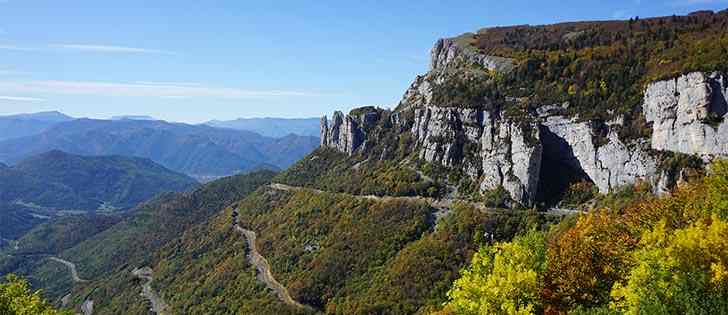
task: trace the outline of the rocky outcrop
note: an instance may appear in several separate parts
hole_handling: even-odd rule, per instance
[[[353,116],[345,115],[338,111],[334,113],[330,127],[326,116],[322,117],[321,122],[321,146],[333,148],[346,154],[351,155],[361,146],[365,139],[365,135],[360,127],[360,123]]]
[[[321,131],[320,129],[321,146],[332,148],[349,155],[353,155],[358,151],[365,150],[368,142],[367,135],[368,131],[375,127],[380,120],[379,110],[372,107],[368,107],[354,110],[348,116],[338,111],[334,112],[332,119],[330,123],[326,116],[321,118]]]
[[[517,203],[532,205],[540,193],[544,199],[556,189],[565,189],[575,180],[588,180],[594,183],[601,193],[642,180],[651,182],[659,193],[667,192],[677,182],[676,175],[659,169],[660,157],[655,151],[665,151],[716,156],[728,156],[728,136],[728,123],[724,120],[728,112],[728,77],[723,74],[692,73],[675,79],[652,83],[646,88],[643,109],[646,120],[653,125],[652,139],[622,140],[619,136],[624,118],[608,122],[584,121],[566,116],[568,104],[539,107],[536,111],[518,119],[505,117],[496,109],[482,110],[484,104],[461,104],[445,106],[434,102],[433,87],[471,71],[474,63],[492,71],[506,72],[513,69],[513,60],[481,54],[466,44],[472,37],[466,35],[456,38],[439,40],[432,49],[431,69],[427,74],[417,77],[405,93],[396,110],[387,117],[399,134],[409,132],[414,140],[417,158],[428,162],[460,170],[474,181],[479,181],[481,192],[503,187]],[[378,140],[367,136],[368,127],[380,119],[371,111],[354,110],[349,116],[336,112],[332,120],[322,119],[322,146],[334,148],[349,155],[361,152]],[[563,177],[564,181],[554,181],[554,176]],[[386,148],[379,159],[386,159]]]
[[[728,86],[725,74],[694,72],[675,79],[655,82],[648,86],[645,93],[643,108],[647,121],[652,123],[653,132],[651,139],[651,147],[656,150],[678,152],[688,154],[694,154],[720,156],[728,156],[728,122],[724,121],[728,110]]]
[[[431,55],[431,69],[443,69],[454,63],[459,59],[465,62],[481,65],[487,69],[499,72],[510,72],[515,66],[513,60],[509,58],[480,54],[468,48],[464,47],[466,45],[458,45],[458,38],[447,38],[438,40],[432,50]]]
[[[542,150],[539,138],[539,130],[536,125],[522,126],[515,122],[499,118],[486,111],[469,109],[432,107],[423,107],[415,110],[413,127],[411,131],[419,148],[419,158],[428,162],[450,167],[459,167],[475,181],[482,176],[481,190],[486,191],[502,187],[509,192],[514,200],[523,204],[532,204],[536,195]]]
[[[412,133],[417,140],[417,144],[421,147],[419,154],[420,159],[450,167],[460,164],[464,159],[463,148],[466,144],[477,144],[483,131],[483,112],[465,109],[432,107],[416,108]]]
[[[595,128],[588,122],[580,122],[560,116],[551,116],[545,118],[542,124],[543,144],[551,158],[562,161],[576,171],[585,173],[590,180],[598,187],[600,192],[605,193],[616,187],[634,183],[640,179],[652,180],[657,170],[657,161],[647,153],[645,142],[637,142],[627,145],[620,140],[614,126],[608,131],[601,147],[596,145],[595,140],[600,136],[596,134]]]
[[[481,191],[487,191],[502,187],[508,192],[514,200],[528,206],[534,202],[537,193],[543,148],[541,144],[539,128],[534,123],[524,127],[512,121],[501,121],[494,119],[486,112],[486,124],[481,140],[481,149],[483,180],[481,184]]]
[[[516,66],[513,59],[481,54],[469,48],[467,44],[463,43],[458,43],[463,41],[462,37],[456,38],[439,39],[431,50],[431,70],[425,75],[418,76],[404,94],[404,96],[397,109],[402,110],[432,105],[436,106],[442,104],[432,104],[433,94],[433,87],[460,75],[460,69],[469,65],[479,65],[488,70],[502,73],[509,72]]]

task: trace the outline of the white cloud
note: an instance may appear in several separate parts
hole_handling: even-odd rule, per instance
[[[30,102],[40,102],[45,101],[44,99],[31,97],[27,97],[9,96],[0,96],[0,101],[11,101]]]
[[[44,46],[25,46],[10,44],[0,44],[0,50],[23,51],[69,51],[89,53],[123,54],[163,54],[170,55],[175,54],[172,52],[154,49],[108,45],[84,44],[51,44]]]
[[[30,47],[21,46],[13,45],[0,45],[0,50],[22,51],[37,51],[41,49]]]
[[[35,80],[36,81],[0,81],[0,90],[9,93],[54,94],[85,95],[119,96],[136,97],[173,97],[178,99],[183,98],[228,98],[232,99],[249,98],[261,98],[302,96],[317,96],[321,94],[296,91],[276,90],[254,90],[220,87],[177,85],[167,85],[132,83],[95,82],[81,81]]]
[[[52,44],[48,47],[67,50],[73,50],[83,52],[110,53],[135,54],[171,54],[171,52],[164,51],[155,49],[139,48],[135,47],[128,47],[111,45],[89,44]]]
[[[188,86],[186,87],[202,86],[202,84],[201,83],[189,82],[166,82],[146,81],[136,81],[133,83],[138,84],[144,85],[165,86]]]

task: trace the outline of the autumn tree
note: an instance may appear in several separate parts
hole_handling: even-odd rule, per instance
[[[541,310],[540,294],[543,274],[546,264],[546,249],[544,236],[541,232],[531,231],[524,235],[517,237],[511,242],[499,243],[489,246],[483,247],[473,258],[470,266],[463,270],[461,278],[455,281],[453,288],[448,293],[449,300],[445,312],[453,312],[457,314],[535,314]]]
[[[9,315],[70,315],[74,313],[67,311],[60,311],[55,309],[46,301],[42,297],[39,291],[32,292],[27,281],[20,278],[14,275],[7,275],[4,281],[0,282],[0,314]]]

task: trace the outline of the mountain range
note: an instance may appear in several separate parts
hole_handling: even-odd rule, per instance
[[[495,27],[436,41],[431,52],[431,68],[412,82],[395,109],[364,107],[320,119],[320,146],[282,172],[262,171],[215,180],[189,192],[164,194],[138,205],[119,220],[108,219],[74,238],[51,232],[77,230],[99,218],[50,221],[20,238],[19,245],[0,248],[0,273],[23,273],[57,305],[106,314],[137,314],[154,313],[200,314],[728,314],[728,219],[728,121],[728,11],[625,21],[581,22],[550,25]],[[36,143],[74,143],[78,150],[100,147],[142,148],[142,152],[171,152],[184,156],[187,143],[200,140],[224,151],[261,149],[263,142],[240,141],[240,131],[159,122],[78,120],[59,124],[53,130],[21,141],[0,143],[0,154],[12,163],[16,151],[32,151]],[[139,139],[164,139],[170,134],[183,138],[163,150]]]
[[[134,120],[107,120],[77,119],[56,124],[46,130],[31,136],[0,141],[0,160],[8,164],[14,164],[29,156],[53,150],[61,150],[69,153],[85,155],[122,155],[148,158],[170,169],[199,178],[219,177],[263,168],[272,169],[284,169],[317,146],[318,139],[314,137],[303,137],[292,135],[282,138],[265,137],[252,132],[160,121]]]
[[[206,123],[207,125],[215,127],[252,131],[268,137],[284,137],[293,134],[301,136],[310,136],[317,137],[319,134],[319,118],[288,119],[278,118],[241,118],[236,120],[224,121],[214,120]]]
[[[74,119],[59,112],[40,112],[42,113],[26,114],[22,114],[7,116],[0,116],[0,141],[14,138],[18,138],[38,134],[47,130],[58,123],[72,120]]]

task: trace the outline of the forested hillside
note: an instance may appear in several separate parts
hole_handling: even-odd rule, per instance
[[[23,255],[29,250],[49,250],[51,254],[75,263],[82,278],[92,281],[88,283],[77,283],[74,290],[73,302],[80,306],[89,292],[97,293],[96,308],[102,309],[112,303],[111,297],[127,298],[125,309],[138,301],[138,289],[131,273],[133,269],[149,264],[156,250],[171,240],[181,236],[183,232],[192,226],[208,220],[210,216],[231,203],[242,198],[270,180],[275,173],[264,171],[256,173],[226,178],[208,184],[192,192],[184,193],[170,193],[149,201],[139,206],[119,222],[110,226],[95,222],[81,221],[71,218],[55,221],[39,227],[22,239],[18,249],[6,248],[0,258],[0,270],[4,273],[16,273],[27,275],[33,286],[45,289],[45,294],[55,302],[75,287],[61,264],[48,260],[45,255]],[[87,225],[92,225],[99,229],[98,233],[80,234],[69,229],[89,229]],[[146,306],[139,302],[136,309],[141,312]],[[122,290],[129,293],[125,296],[116,296]],[[68,239],[72,234],[74,239]]]
[[[73,220],[39,227],[24,238],[29,245],[76,264],[83,281],[69,276],[55,260],[17,255],[24,250],[4,248],[0,269],[28,275],[33,284],[46,288],[46,296],[79,310],[91,301],[99,314],[146,314],[151,306],[158,313],[199,314],[728,314],[728,170],[728,120],[728,11],[658,18],[489,28],[436,42],[432,52],[432,68],[416,78],[396,109],[365,107],[321,119],[321,146],[279,174],[264,172],[222,179],[187,193],[167,194],[142,204],[120,221],[78,238],[57,235],[78,226]],[[90,120],[55,129],[59,135],[37,136],[26,149],[19,141],[0,143],[0,156],[32,151],[49,143],[76,146],[79,139],[90,139],[94,150],[127,142],[144,154],[154,153],[187,172],[198,172],[197,161],[215,164],[214,174],[251,162],[292,163],[275,155],[303,154],[294,135],[273,143],[265,139],[241,139],[242,132],[205,127],[134,121],[118,122],[135,126],[132,135],[104,122]],[[176,146],[164,144],[170,134]]]
[[[127,209],[162,192],[180,192],[196,187],[197,183],[194,179],[167,169],[147,159],[117,156],[95,157],[74,155],[59,151],[53,151],[36,156],[30,157],[11,167],[0,168],[0,203],[25,205],[37,208],[45,214],[61,210],[82,211],[112,211],[116,209]]]

